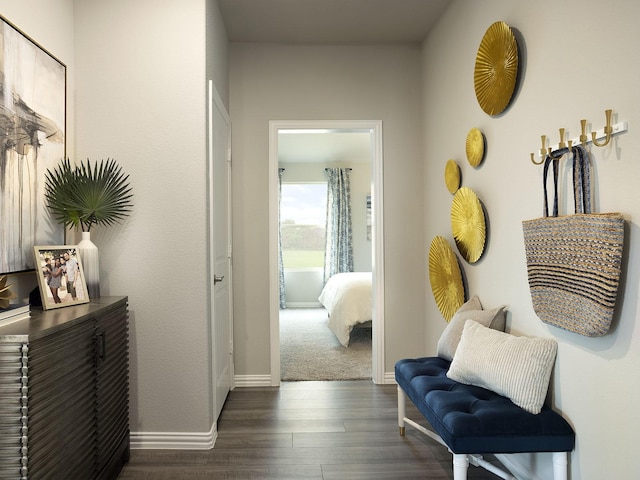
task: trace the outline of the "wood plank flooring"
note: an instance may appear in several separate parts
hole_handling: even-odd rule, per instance
[[[397,424],[397,398],[395,385],[375,385],[369,380],[327,382],[285,382],[280,387],[240,388],[230,392],[218,424],[218,437],[212,450],[200,451],[134,450],[119,479],[160,480],[185,480],[208,479],[232,480],[249,479],[272,480],[445,480],[453,478],[451,454],[445,448],[409,426],[404,437],[399,436]],[[493,480],[499,478],[481,468],[469,467],[469,480]],[[422,418],[408,401],[407,413],[412,419]]]

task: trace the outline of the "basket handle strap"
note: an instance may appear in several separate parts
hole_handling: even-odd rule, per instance
[[[544,207],[543,213],[545,218],[549,216],[548,202],[547,179],[549,167],[551,164],[553,167],[553,189],[554,191],[553,208],[552,216],[557,217],[558,215],[558,168],[559,160],[548,155],[545,160],[543,172]]]
[[[591,213],[591,196],[590,173],[590,167],[588,154],[582,146],[579,145],[572,148],[573,158],[573,176],[574,198],[574,203],[575,213],[582,213],[587,214]]]

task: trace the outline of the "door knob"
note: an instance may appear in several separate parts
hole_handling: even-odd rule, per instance
[[[214,275],[214,285],[220,282],[224,279],[224,276],[222,276]]]

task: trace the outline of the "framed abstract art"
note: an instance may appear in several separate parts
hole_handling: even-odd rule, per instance
[[[65,140],[66,134],[66,66],[33,40],[5,19],[0,16],[0,149],[0,261],[0,274],[34,270],[33,245],[64,244],[64,229],[50,218],[44,202],[44,180],[46,171],[66,156]]]

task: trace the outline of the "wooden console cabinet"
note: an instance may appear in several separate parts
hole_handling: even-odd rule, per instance
[[[0,327],[0,480],[77,479],[115,479],[129,458],[128,314],[127,297],[103,297],[89,303],[45,311],[32,309],[30,319]]]

